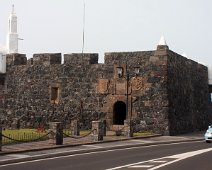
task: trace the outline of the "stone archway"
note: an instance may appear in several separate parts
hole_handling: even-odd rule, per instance
[[[125,103],[121,101],[118,101],[114,104],[113,109],[113,124],[116,125],[124,125],[124,120],[126,120],[126,105]]]

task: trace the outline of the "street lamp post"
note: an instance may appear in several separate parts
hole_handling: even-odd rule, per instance
[[[117,67],[118,77],[121,78],[122,78],[122,77],[126,79],[127,83],[126,88],[126,119],[128,119],[128,110],[129,104],[128,106],[129,95],[129,91],[128,91],[130,79],[130,73],[128,69],[127,64],[126,65],[126,76],[123,75],[123,67]],[[135,66],[137,67],[134,67],[134,71],[135,77],[139,74],[139,67]],[[131,115],[130,118],[131,120]]]
[[[126,68],[126,77],[127,83],[126,87],[127,89],[126,96],[127,94],[126,98],[127,102],[126,100],[126,121],[128,118],[128,98],[129,100],[128,96],[129,98],[128,94],[129,96],[128,91],[129,85],[129,81],[130,77],[129,79],[129,73],[127,69]],[[127,68],[127,66],[125,67]],[[131,118],[131,117],[130,116],[130,118]]]

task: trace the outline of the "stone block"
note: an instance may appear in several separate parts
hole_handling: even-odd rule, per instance
[[[71,135],[75,136],[79,136],[80,134],[79,121],[77,120],[72,120],[71,123]]]
[[[133,137],[133,120],[124,120],[124,125],[125,129],[124,127],[124,132],[125,136],[129,137]]]
[[[116,95],[121,95],[122,94],[123,95],[127,93],[126,88],[126,82],[121,82],[123,83],[116,83],[116,87],[115,85],[116,89]]]
[[[106,94],[107,94],[109,89],[108,90],[109,84],[109,80],[107,79],[99,79],[97,87],[97,93]]]
[[[104,132],[102,131],[104,130],[103,123],[102,121],[92,121],[92,125],[93,137],[94,141],[102,141],[103,139]]]
[[[49,128],[51,129],[49,129],[51,133],[49,135],[50,140],[49,143],[52,144],[59,145],[63,145],[63,124],[60,122],[52,122],[49,124]]]

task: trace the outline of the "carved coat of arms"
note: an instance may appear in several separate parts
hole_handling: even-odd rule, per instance
[[[140,90],[143,86],[143,81],[142,77],[134,77],[132,80],[132,89],[135,90]]]

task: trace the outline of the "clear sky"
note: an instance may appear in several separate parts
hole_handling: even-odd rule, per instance
[[[6,39],[8,18],[13,4],[15,5],[15,11],[18,17],[18,29],[19,37],[25,39],[19,42],[19,52],[27,54],[27,58],[31,58],[34,53],[50,52],[72,53],[80,53],[82,50],[83,10],[83,4],[86,3],[85,16],[85,47],[84,52],[89,53],[100,53],[99,62],[104,62],[104,52],[140,51],[155,50],[161,36],[164,36],[170,49],[180,54],[186,53],[188,57],[198,62],[212,65],[212,0],[0,0],[0,45],[6,44]]]

